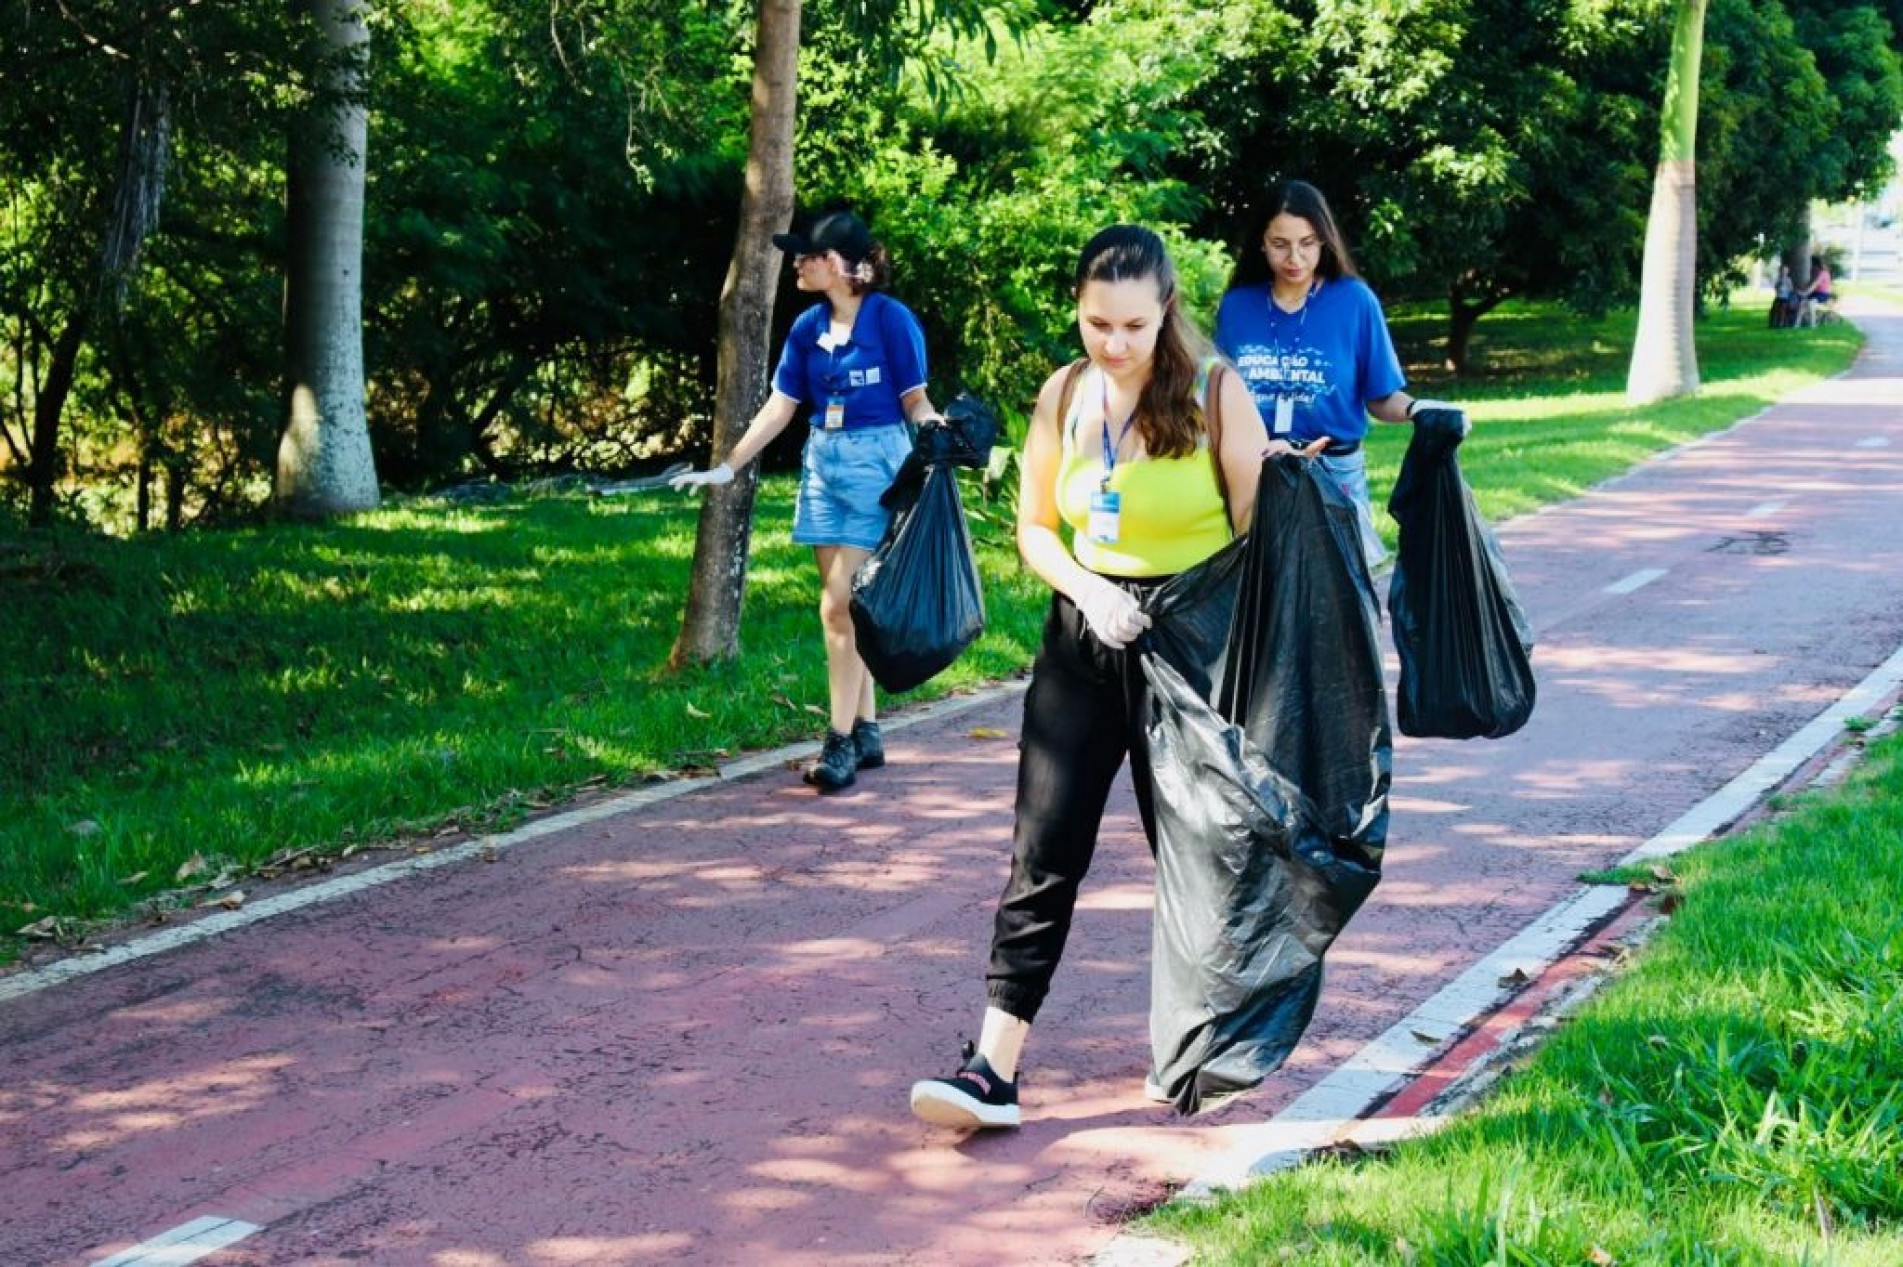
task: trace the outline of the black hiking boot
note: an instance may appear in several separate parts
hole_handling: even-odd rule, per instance
[[[822,793],[834,792],[850,786],[855,780],[855,773],[859,763],[858,750],[852,737],[828,729],[819,760],[804,773],[804,780],[818,789]]]
[[[915,1082],[911,1090],[910,1103],[915,1116],[930,1124],[966,1128],[1018,1127],[1021,1119],[1016,1082],[1006,1082],[999,1078],[986,1059],[976,1054],[974,1045],[968,1041],[963,1046],[963,1062],[959,1070],[951,1076]]]
[[[851,736],[858,752],[858,768],[864,770],[881,768],[887,763],[879,724],[875,721],[860,719],[854,723]]]

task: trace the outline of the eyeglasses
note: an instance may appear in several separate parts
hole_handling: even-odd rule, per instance
[[[1294,242],[1279,240],[1271,240],[1265,245],[1269,254],[1283,256],[1320,254],[1323,244],[1317,237]]]

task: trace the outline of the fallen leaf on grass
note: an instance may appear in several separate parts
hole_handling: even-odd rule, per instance
[[[987,727],[975,727],[969,732],[972,739],[989,740],[1004,739],[1009,737],[1009,733],[1002,729]]]
[[[711,714],[695,706],[691,701],[685,704],[685,710],[688,716],[700,720],[706,720],[711,718]]]
[[[824,717],[828,717],[828,711],[816,705],[809,704],[804,706],[804,711],[816,716]]]
[[[1655,1048],[1664,1048],[1670,1046],[1670,1041],[1666,1036],[1659,1034],[1652,1034],[1647,1036],[1646,1041],[1649,1045]]]
[[[131,886],[136,885],[144,881],[148,877],[148,872],[144,871],[140,871],[131,875],[123,877],[117,882],[123,886]]]
[[[87,837],[98,835],[101,829],[98,822],[90,819],[76,821],[68,827],[68,832],[76,836]]]
[[[191,879],[209,870],[209,865],[200,853],[194,852],[186,861],[182,863],[175,874],[175,880],[181,882]]]
[[[200,909],[219,908],[229,910],[239,909],[244,904],[246,896],[242,890],[235,890],[207,900],[199,904]]]
[[[17,936],[38,940],[55,940],[62,934],[60,920],[55,916],[48,916],[17,929]]]
[[[1659,882],[1665,884],[1677,884],[1679,879],[1669,867],[1662,864],[1655,864],[1650,869],[1650,874]]]
[[[1617,1261],[1613,1255],[1595,1244],[1588,1252],[1587,1261],[1595,1267],[1614,1267]]]

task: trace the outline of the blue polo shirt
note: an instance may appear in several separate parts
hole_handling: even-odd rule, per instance
[[[830,347],[820,345],[830,326],[830,306],[824,299],[795,318],[772,381],[775,391],[812,407],[812,425],[821,426],[828,401],[836,396],[844,401],[844,427],[848,430],[899,423],[904,420],[901,397],[927,383],[923,328],[909,308],[882,292],[874,291],[864,295],[847,343]]]
[[[1406,382],[1379,301],[1369,287],[1357,278],[1326,279],[1299,313],[1286,313],[1272,304],[1269,282],[1233,289],[1222,296],[1214,338],[1249,387],[1271,435],[1307,441],[1326,435],[1344,444],[1360,442],[1368,430],[1367,402],[1381,399],[1403,388]],[[1285,396],[1292,398],[1292,423],[1286,432],[1275,432],[1277,398]]]

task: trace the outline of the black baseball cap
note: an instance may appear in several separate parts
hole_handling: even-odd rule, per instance
[[[872,251],[873,242],[868,226],[852,211],[838,211],[821,216],[803,233],[774,234],[772,241],[777,248],[794,255],[816,255],[836,250],[847,262],[856,263],[865,259]]]

